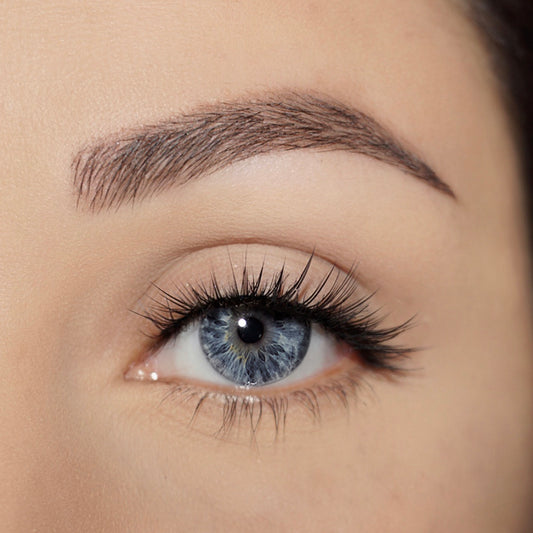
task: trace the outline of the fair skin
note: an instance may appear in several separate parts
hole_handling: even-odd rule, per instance
[[[5,531],[201,531],[522,532],[531,526],[530,503],[533,497],[533,364],[528,254],[524,229],[518,156],[507,117],[484,47],[457,4],[446,0],[368,0],[328,2],[184,2],[76,3],[66,0],[33,5],[7,1],[0,10],[0,105],[2,114],[0,168],[0,428],[0,523]],[[393,327],[415,316],[414,326],[400,335],[395,344],[421,349],[409,355],[406,372],[393,376],[364,367],[354,356],[341,363],[356,368],[361,382],[347,409],[337,402],[319,398],[320,421],[304,407],[290,398],[285,427],[276,431],[274,416],[266,411],[254,436],[246,419],[221,433],[220,389],[202,380],[172,375],[161,383],[124,379],[131,365],[144,361],[150,347],[149,322],[133,311],[147,314],[154,283],[171,291],[178,285],[209,280],[214,268],[222,281],[231,279],[227,257],[275,272],[283,262],[294,279],[312,252],[317,255],[307,281],[312,288],[332,265],[344,273],[356,264],[363,295],[375,292],[371,310],[380,310],[386,326]],[[366,113],[429,165],[456,195],[456,199],[397,166],[363,154],[338,149],[272,151],[214,170],[208,176],[117,208],[90,211],[75,195],[71,163],[81,149],[216,103],[267,99],[287,92],[325,97]],[[197,390],[215,391],[190,423],[195,404],[169,392],[184,380]],[[305,383],[317,387],[336,368],[316,371]],[[248,391],[250,395],[282,397],[290,388],[279,385],[267,392]]]

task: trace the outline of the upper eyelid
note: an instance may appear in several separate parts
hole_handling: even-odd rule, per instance
[[[353,272],[357,271],[357,278],[360,286],[371,292],[365,273],[359,270],[359,264],[358,260],[347,261],[346,265],[338,262],[338,257],[334,257],[329,253],[319,249],[315,246],[306,247],[290,246],[281,245],[270,240],[256,240],[252,241],[230,240],[224,239],[222,243],[218,242],[200,247],[193,246],[182,250],[178,256],[166,260],[156,271],[141,294],[135,298],[130,307],[134,311],[152,294],[153,290],[169,283],[173,283],[173,271],[182,267],[184,262],[188,262],[199,252],[211,255],[223,250],[224,260],[230,263],[235,259],[239,260],[246,256],[251,255],[259,249],[262,257],[272,256],[288,258],[295,254],[306,259],[302,262],[306,262],[312,255],[314,264],[323,263],[329,270],[332,266],[342,275],[346,276]]]
[[[234,162],[267,152],[300,149],[343,150],[362,154],[396,167],[449,196],[455,199],[455,193],[420,157],[409,150],[392,134],[369,115],[328,98],[291,92],[271,95],[261,99],[214,104],[157,125],[144,127],[124,136],[109,139],[83,149],[76,155],[73,162],[74,182],[78,204],[95,211],[141,200],[169,188],[210,173]]]
[[[368,303],[373,296],[372,293],[359,295],[360,285],[353,268],[350,272],[345,272],[332,265],[329,271],[301,297],[298,292],[310,270],[315,254],[310,254],[305,266],[295,278],[288,282],[282,281],[283,267],[274,278],[263,278],[264,283],[256,284],[259,275],[247,273],[245,264],[242,280],[247,279],[244,285],[234,276],[228,288],[220,285],[216,277],[212,277],[212,286],[199,285],[181,293],[176,286],[173,292],[163,291],[155,286],[164,302],[153,299],[155,305],[149,314],[137,313],[150,321],[159,332],[155,337],[157,346],[166,341],[199,316],[205,309],[205,305],[227,297],[231,300],[230,305],[238,303],[241,297],[257,295],[257,302],[269,299],[269,290],[273,297],[273,308],[281,306],[283,297],[288,295],[287,312],[297,312],[299,305],[302,316],[317,321],[333,334],[338,335],[335,326],[327,326],[324,317],[330,315],[335,317],[336,326],[342,330],[350,322],[351,334],[358,330],[363,331],[377,352],[383,354],[374,360],[369,354],[368,362],[378,368],[398,369],[392,359],[405,356],[414,351],[413,348],[389,345],[389,342],[414,325],[412,318],[404,322],[391,327],[382,326],[380,317],[369,310]],[[279,292],[280,300],[276,303],[276,296]]]

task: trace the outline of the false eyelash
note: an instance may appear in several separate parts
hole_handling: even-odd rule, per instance
[[[308,274],[314,257],[313,253],[297,279],[289,283],[284,266],[268,280],[264,275],[264,262],[257,275],[250,273],[245,261],[240,282],[233,271],[233,278],[228,286],[221,286],[214,272],[208,285],[200,283],[195,287],[177,288],[174,295],[155,286],[164,301],[155,300],[155,306],[148,315],[144,315],[158,330],[155,336],[157,346],[161,345],[170,338],[184,329],[187,325],[213,308],[249,305],[262,310],[290,316],[319,324],[324,330],[345,343],[358,353],[364,363],[376,370],[395,371],[403,370],[397,363],[416,349],[389,344],[399,335],[412,326],[413,318],[395,327],[381,327],[382,320],[375,311],[369,311],[369,303],[373,295],[356,298],[351,301],[359,287],[354,267],[347,273],[342,273],[333,266],[319,284],[307,295],[301,296],[302,286]],[[329,282],[331,287],[323,292]]]

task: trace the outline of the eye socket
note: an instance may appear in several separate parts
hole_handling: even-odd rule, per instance
[[[174,378],[184,378],[221,387],[246,389],[293,385],[326,371],[342,361],[343,357],[339,342],[315,324],[284,314],[276,314],[263,310],[257,306],[220,307],[209,310],[203,317],[191,323],[183,330],[164,343],[156,352],[140,365],[136,365],[129,370],[129,377],[141,380],[168,380]]]

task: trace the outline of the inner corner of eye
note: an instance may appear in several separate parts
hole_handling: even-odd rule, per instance
[[[156,369],[157,365],[153,361],[154,356],[150,356],[150,357],[139,362],[135,362],[130,364],[124,373],[124,379],[127,381],[159,381],[159,374]]]

